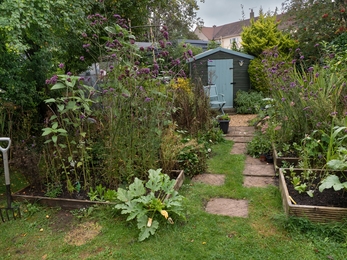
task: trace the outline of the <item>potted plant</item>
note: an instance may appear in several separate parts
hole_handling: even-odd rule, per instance
[[[223,134],[227,134],[229,129],[229,125],[230,119],[228,115],[229,114],[225,114],[217,116],[218,123],[221,130],[222,130]]]

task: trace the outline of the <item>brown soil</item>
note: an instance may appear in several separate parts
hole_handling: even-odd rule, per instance
[[[83,245],[97,236],[100,232],[102,227],[97,223],[91,222],[86,222],[80,224],[71,230],[67,233],[64,239],[65,243],[72,245],[79,246]]]
[[[251,114],[247,115],[249,114],[243,115],[245,114],[231,114],[230,116],[229,114],[230,120],[229,126],[250,126],[252,120],[257,117],[257,115]]]
[[[319,180],[316,181],[316,188],[313,197],[310,197],[306,192],[300,193],[296,190],[295,190],[293,185],[291,184],[290,180],[286,179],[287,188],[289,194],[298,205],[318,206],[335,207],[347,208],[347,195],[342,191],[335,191],[332,189],[325,189],[322,193],[318,189],[317,184]]]

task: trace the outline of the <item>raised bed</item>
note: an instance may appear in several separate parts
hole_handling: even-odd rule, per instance
[[[32,203],[36,202],[50,207],[60,207],[64,209],[77,209],[86,208],[95,205],[115,205],[115,202],[105,202],[85,200],[74,199],[62,198],[52,198],[43,196],[39,196],[29,195],[23,194],[23,190],[27,188],[25,188],[13,194],[12,195],[12,199],[16,201],[24,201]],[[185,178],[183,169],[178,171],[174,171],[177,175],[177,176],[174,188],[175,190],[179,190],[183,183]]]
[[[282,198],[282,202],[285,213],[289,216],[303,217],[308,219],[314,222],[322,222],[320,223],[327,222],[335,221],[337,222],[346,221],[347,217],[347,208],[334,207],[322,206],[298,205],[293,203],[291,199],[291,194],[289,194],[288,189],[285,178],[284,169],[280,167],[279,172],[279,186]],[[296,169],[294,170],[298,171],[301,169]],[[290,169],[285,169],[288,171]]]
[[[297,167],[299,162],[299,158],[297,157],[282,157],[278,156],[278,154],[274,146],[273,147],[273,162],[275,171],[278,172],[279,168],[283,167],[285,164],[295,166],[293,167]]]

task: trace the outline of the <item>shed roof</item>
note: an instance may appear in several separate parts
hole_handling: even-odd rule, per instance
[[[216,47],[218,48],[208,50],[208,51],[203,52],[197,55],[193,58],[191,58],[187,61],[189,62],[193,62],[192,61],[200,59],[218,52],[223,52],[229,54],[230,54],[241,57],[247,59],[254,59],[254,56],[243,53],[228,49],[220,47]]]

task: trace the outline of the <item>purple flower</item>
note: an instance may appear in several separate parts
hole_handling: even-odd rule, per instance
[[[86,33],[82,33],[82,37],[87,37],[87,34]]]
[[[82,61],[84,61],[84,56],[81,56],[80,59]]]
[[[316,73],[315,76],[317,79],[319,77],[319,73]]]
[[[130,97],[129,96],[128,94],[124,93],[122,93],[122,96],[126,98]]]
[[[73,74],[71,72],[67,72],[67,75],[70,76]]]
[[[162,34],[165,39],[168,40],[169,36],[169,33],[167,31],[163,31],[163,33]]]
[[[314,45],[314,47],[318,47],[319,45],[319,43],[318,43]]]
[[[146,97],[144,101],[145,102],[150,102],[151,100],[151,98],[147,97]]]
[[[65,66],[63,65],[65,64],[61,63],[57,66],[61,69]]]
[[[313,67],[309,67],[308,70],[308,72],[311,72],[315,69]]]

